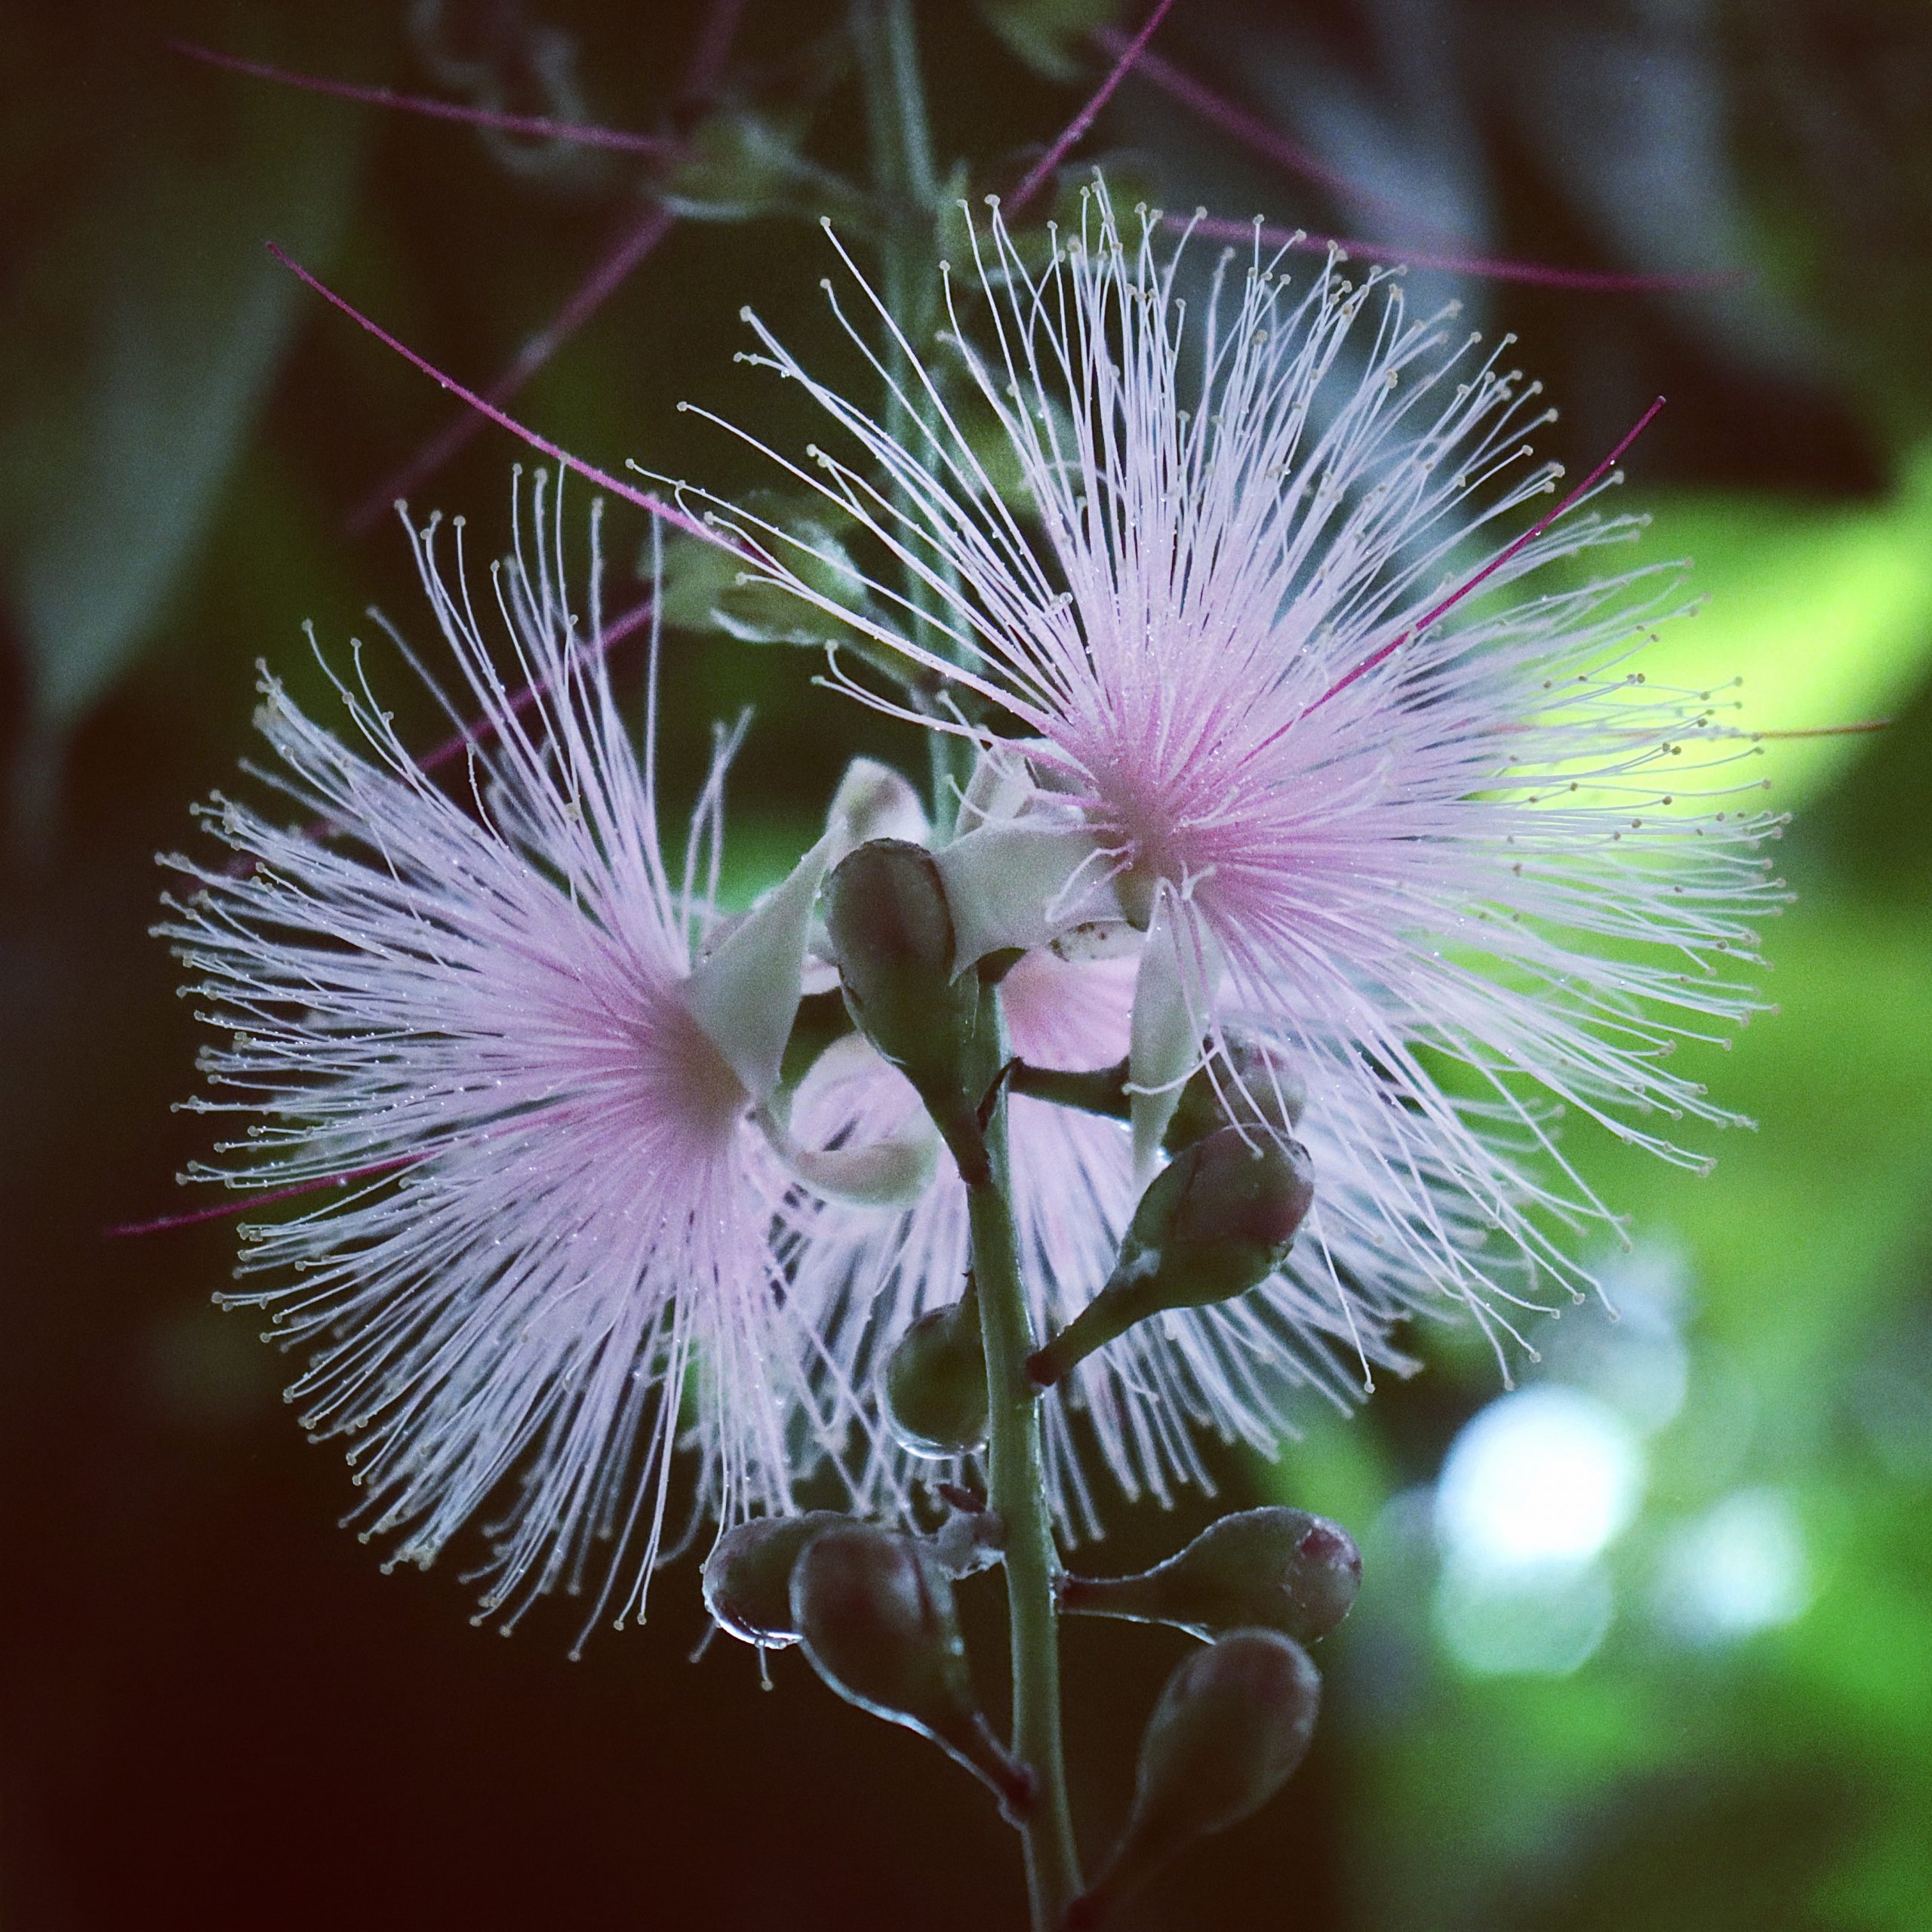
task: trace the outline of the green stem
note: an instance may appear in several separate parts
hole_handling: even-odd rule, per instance
[[[1020,1275],[1016,1232],[1009,1203],[1005,1100],[997,1101],[986,1131],[989,1177],[968,1188],[974,1282],[979,1297],[989,1398],[989,1500],[1005,1525],[1004,1561],[1011,1641],[1013,1711],[1012,1752],[1033,1774],[1038,1795],[1023,1832],[1035,1932],[1060,1932],[1068,1907],[1082,1890],[1066,1791],[1061,1730],[1057,1595],[1057,1558],[1047,1494],[1038,1395],[1025,1368],[1035,1340]],[[989,988],[983,995],[982,1016],[997,1020],[997,994]]]
[[[851,27],[866,97],[879,225],[884,304],[906,337],[915,348],[931,335],[938,314],[935,230],[938,193],[911,0],[851,0]],[[935,832],[943,838],[952,828],[957,796],[970,775],[971,745],[949,732],[928,731]],[[917,573],[908,569],[904,577],[920,643],[940,656],[952,654],[939,620],[941,599]],[[888,386],[884,424],[894,441],[916,450],[926,441],[924,429],[897,388]],[[910,510],[902,495],[898,507]]]

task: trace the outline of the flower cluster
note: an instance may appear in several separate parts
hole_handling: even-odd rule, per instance
[[[1098,1530],[1103,1472],[1130,1495],[1206,1481],[1203,1436],[1275,1445],[1298,1389],[1348,1401],[1411,1309],[1460,1304],[1494,1327],[1551,1281],[1577,1290],[1562,1224],[1602,1211],[1564,1166],[1552,1124],[1567,1107],[1679,1161],[1655,1120],[1726,1116],[1668,1063],[1676,1039],[1746,1016],[1750,995],[1727,974],[1774,892],[1753,851],[1771,825],[1728,801],[1725,739],[1706,696],[1646,686],[1635,659],[1675,580],[1640,570],[1581,584],[1555,568],[1634,528],[1586,509],[1500,540],[1556,483],[1524,447],[1537,391],[1440,318],[1411,320],[1394,280],[1325,273],[1297,291],[1269,259],[1214,264],[1120,229],[1102,193],[1082,234],[1031,263],[995,216],[951,314],[948,368],[904,359],[908,438],[893,433],[764,337],[768,361],[810,389],[850,445],[792,467],[881,563],[867,573],[779,524],[719,513],[743,562],[952,697],[946,715],[868,685],[857,695],[970,742],[973,775],[934,828],[903,780],[861,763],[796,871],[737,919],[715,906],[722,752],[674,873],[663,854],[650,739],[639,755],[613,696],[596,608],[580,620],[565,592],[559,512],[539,488],[492,600],[528,705],[512,694],[462,574],[442,574],[434,524],[414,536],[423,582],[476,719],[457,784],[426,772],[361,679],[338,684],[360,750],[306,718],[269,682],[261,720],[307,828],[217,799],[207,819],[236,860],[207,866],[167,926],[228,1041],[208,1056],[213,1108],[253,1122],[208,1177],[251,1190],[333,1183],[323,1204],[252,1233],[243,1294],[314,1358],[296,1392],[312,1431],[350,1437],[371,1528],[426,1563],[466,1521],[489,1520],[488,1607],[591,1581],[598,1611],[638,1602],[651,1565],[699,1524],[788,1512],[814,1475],[862,1510],[903,1509],[921,1469],[882,1423],[874,1389],[888,1352],[919,1316],[958,1300],[969,1267],[967,1186],[908,1078],[860,1032],[835,1039],[801,1075],[786,1057],[803,992],[833,986],[841,961],[814,909],[820,881],[847,851],[884,832],[930,851],[964,973],[992,985],[1011,1060],[1039,1080],[1007,1100],[1021,1275],[1037,1331],[1061,1330],[1100,1293],[1191,1094],[1290,1120],[1315,1174],[1314,1204],[1292,1253],[1248,1293],[1143,1321],[1079,1364],[1046,1398],[1047,1458],[1063,1530]],[[1048,1078],[1113,1071],[1118,1106],[1069,1109]],[[673,1505],[679,1447],[694,1449],[695,1502]]]

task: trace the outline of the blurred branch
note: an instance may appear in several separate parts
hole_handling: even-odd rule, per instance
[[[653,155],[674,153],[678,143],[669,138],[538,116],[521,115],[395,92],[389,88],[312,77],[180,40],[166,43],[174,53],[222,69],[350,101],[489,128],[497,131],[592,147]]]

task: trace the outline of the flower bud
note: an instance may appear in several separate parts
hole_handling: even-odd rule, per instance
[[[1143,1319],[1172,1309],[1211,1305],[1244,1293],[1272,1275],[1284,1259],[1314,1198],[1312,1168],[1306,1149],[1285,1134],[1267,1129],[1226,1127],[1185,1148],[1150,1183],[1136,1210],[1107,1285],[1066,1329],[1028,1361],[1028,1374],[1041,1386],[1052,1386],[1087,1355]]]
[[[768,1649],[787,1647],[799,1639],[789,1605],[792,1568],[808,1543],[829,1526],[851,1520],[835,1512],[815,1511],[798,1515],[759,1517],[740,1523],[719,1537],[702,1567],[702,1589],[706,1606],[717,1626],[737,1639]]]
[[[948,1457],[974,1451],[985,1444],[989,1428],[987,1377],[977,1295],[970,1290],[958,1303],[925,1312],[912,1324],[886,1359],[882,1383],[884,1417],[896,1440],[910,1453],[924,1457]]]
[[[1143,1740],[1135,1798],[1127,1828],[1100,1879],[1066,1915],[1067,1932],[1097,1925],[1108,1910],[1196,1840],[1245,1820],[1272,1797],[1303,1760],[1312,1739],[1319,1703],[1320,1676],[1304,1651],[1294,1641],[1272,1630],[1243,1629],[1230,1632],[1186,1658],[1170,1676]]]
[[[1306,1089],[1287,1048],[1261,1036],[1229,1029],[1218,1051],[1189,1079],[1165,1133],[1164,1146],[1172,1154],[1225,1126],[1260,1127],[1290,1134],[1299,1123],[1306,1107]]]
[[[1271,1629],[1306,1644],[1318,1640],[1340,1624],[1352,1606],[1361,1583],[1361,1559],[1352,1538],[1337,1524],[1299,1509],[1275,1506],[1232,1514],[1217,1521],[1174,1556],[1145,1574],[1118,1578],[1066,1577],[1061,1584],[1060,1606],[1066,1612],[1171,1625],[1205,1638],[1241,1627]]]
[[[954,925],[940,873],[930,851],[907,840],[872,840],[855,848],[835,868],[826,886],[823,909],[827,931],[854,1023],[884,1057],[909,1078],[958,1157],[979,1144],[974,1109],[967,1099],[966,1048],[977,1020],[980,988],[971,975],[954,977]]]
[[[848,1702],[933,1739],[995,1791],[1010,1817],[1018,1818],[1029,1807],[1034,1794],[1031,1775],[1002,1750],[974,1701],[949,1580],[913,1538],[873,1525],[849,1521],[825,1530],[808,1544],[792,1573],[791,1611],[808,1657],[828,1684]]]

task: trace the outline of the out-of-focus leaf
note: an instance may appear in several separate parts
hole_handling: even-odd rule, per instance
[[[697,129],[663,190],[666,204],[688,219],[740,221],[768,211],[785,198],[797,166],[795,143],[788,133],[764,118],[742,112],[726,111],[711,116]]]
[[[783,589],[748,574],[729,551],[694,538],[681,538],[665,547],[660,605],[665,622],[677,629],[719,631],[743,642],[817,646],[857,642],[850,627]],[[771,519],[792,533],[806,549],[790,552],[789,561],[808,583],[848,606],[865,603],[865,590],[857,568],[833,531],[817,518],[778,513]]]
[[[695,537],[676,534],[664,540],[658,589],[658,608],[664,623],[675,629],[702,632],[718,629],[713,614],[719,598],[736,583],[743,570],[737,559],[721,546]]]
[[[1666,1228],[1684,1245],[1703,1303],[1704,1331],[1737,1353],[1791,1435],[1793,1406],[1826,1398],[1818,1365],[1846,1347],[1912,1259],[1932,1176],[1932,920],[1922,908],[1854,908],[1804,900],[1765,931],[1765,951],[1776,970],[1764,983],[1780,1010],[1758,1017],[1726,1051],[1689,1043],[1678,1058],[1687,1076],[1707,1082],[1713,1095],[1758,1122],[1758,1131],[1687,1135],[1718,1157],[1709,1177],[1666,1165],[1581,1125],[1564,1144],[1589,1181],[1641,1229]]]
[[[981,0],[980,11],[989,27],[1018,58],[1050,79],[1070,82],[1081,74],[1083,45],[1094,30],[1119,20],[1129,11],[1122,0]]]
[[[715,626],[740,641],[758,645],[787,645],[811,647],[848,641],[851,635],[846,626],[777,586],[746,577],[727,586],[715,600],[711,614]]]
[[[1694,562],[1692,584],[1709,600],[1694,618],[1665,625],[1643,660],[1648,681],[1700,691],[1723,687],[1741,675],[1735,721],[1747,731],[1778,731],[1844,725],[1887,715],[1919,682],[1932,656],[1932,445],[1912,457],[1892,500],[1875,505],[1798,506],[1758,497],[1705,494],[1669,497],[1653,503],[1656,521],[1643,548],[1646,556],[1688,555]],[[1765,741],[1750,777],[1770,778],[1770,802],[1787,808],[1814,795],[1855,758],[1863,741],[1854,736]]]
[[[761,116],[737,109],[715,113],[699,128],[660,192],[666,205],[690,220],[737,222],[778,213],[829,214],[844,226],[863,223],[869,211],[864,198],[841,180],[807,159],[801,146],[806,129],[804,115]]]
[[[8,346],[10,426],[0,464],[8,592],[24,645],[35,724],[43,742],[64,734],[107,689],[152,635],[164,598],[191,557],[288,336],[300,286],[265,257],[263,242],[273,237],[312,262],[325,257],[345,212],[358,136],[355,118],[244,82],[212,89],[201,122],[134,145],[90,209],[26,268],[17,340]]]

